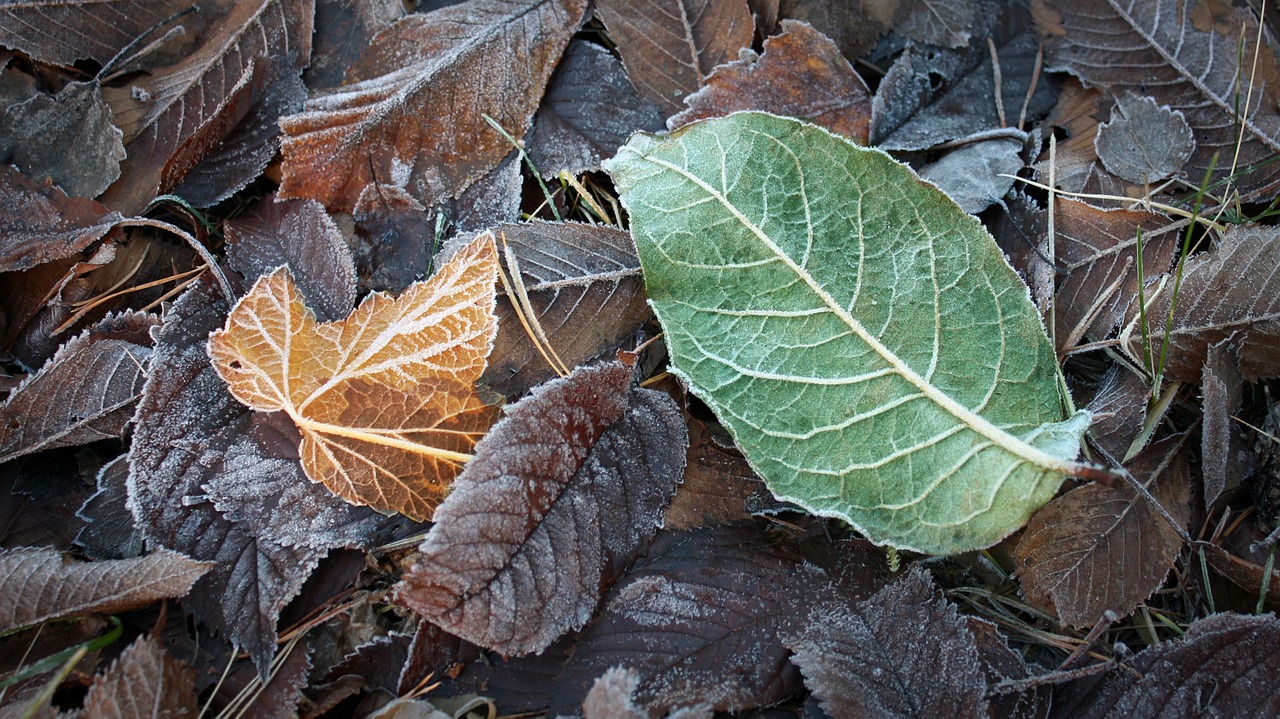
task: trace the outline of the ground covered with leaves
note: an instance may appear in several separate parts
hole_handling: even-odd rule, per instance
[[[1273,7],[1229,0],[864,0],[475,0],[408,7],[399,0],[59,2],[0,2],[0,716],[668,716],[1280,716],[1280,576],[1274,565],[1280,513],[1280,407],[1270,391],[1280,373],[1280,74]]]

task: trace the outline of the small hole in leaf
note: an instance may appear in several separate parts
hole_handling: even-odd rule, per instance
[[[232,369],[238,370],[242,368],[241,362],[237,360],[230,362],[228,366]]]

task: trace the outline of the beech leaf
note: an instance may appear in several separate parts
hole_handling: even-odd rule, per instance
[[[662,392],[631,387],[632,367],[615,362],[580,368],[567,378],[545,383],[507,411],[506,417],[476,446],[476,457],[458,477],[454,490],[436,512],[434,527],[421,547],[422,557],[398,587],[398,598],[448,632],[506,655],[541,651],[566,631],[580,629],[594,612],[603,585],[617,576],[653,535],[684,468],[685,428],[676,404]]]
[[[628,210],[649,296],[665,331],[673,371],[712,409],[775,495],[818,514],[842,518],[877,543],[943,554],[989,546],[1020,527],[1033,511],[1051,498],[1073,464],[1089,415],[1067,416],[1055,355],[1026,289],[987,232],[943,194],[882,152],[863,148],[813,125],[761,113],[741,113],[685,127],[663,139],[639,134],[607,164]]]
[[[350,503],[420,519],[430,518],[478,437],[489,428],[495,409],[483,401],[474,386],[484,369],[496,329],[494,311],[497,258],[491,235],[483,235],[461,250],[428,281],[411,286],[396,300],[379,292],[371,295],[343,321],[318,323],[285,265],[260,279],[230,312],[225,328],[212,334],[207,348],[214,367],[239,401],[259,412],[286,412],[303,435],[299,453],[306,475]]]

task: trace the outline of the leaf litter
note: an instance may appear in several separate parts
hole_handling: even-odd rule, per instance
[[[1251,7],[1222,0],[1031,2],[676,0],[642,4],[566,0],[481,0],[407,8],[385,0],[17,4],[0,16],[0,544],[9,581],[0,591],[15,628],[1,640],[4,709],[132,716],[138,706],[275,716],[453,715],[481,710],[626,717],[760,711],[838,717],[865,711],[1029,717],[1274,712],[1275,540],[1278,507],[1275,308],[1276,48]],[[881,346],[910,358],[914,341],[939,350],[920,373],[959,399],[999,348],[983,339],[972,361],[953,361],[965,338],[984,338],[974,302],[912,322],[911,310],[968,287],[941,271],[950,256],[904,243],[911,220],[879,239],[875,218],[908,208],[832,172],[844,140],[807,155],[808,124],[781,135],[740,109],[799,116],[893,155],[931,183],[924,234],[985,225],[1016,272],[1002,293],[1035,298],[1026,326],[1004,344],[1043,355],[1045,381],[1033,394],[1065,418],[1073,401],[1093,417],[1088,436],[1060,449],[1071,465],[1001,528],[960,548],[961,521],[931,557],[873,546],[853,525],[800,508],[837,492],[821,483],[798,504],[777,501],[775,464],[812,470],[815,457],[908,456],[925,485],[937,477],[895,431],[927,420],[908,398],[813,403],[734,382],[787,366],[830,381],[848,369],[812,312],[726,236],[739,217],[687,196],[687,175],[649,166],[653,197],[641,203],[622,169],[646,142],[685,143],[675,167],[711,161],[706,186],[759,194],[761,207],[732,205],[780,243],[782,224],[826,228],[853,203],[862,213],[829,252],[817,231],[808,275],[846,267]],[[742,268],[742,279],[663,286],[644,205],[692,213],[694,221],[658,232],[675,263]],[[253,391],[288,401],[251,409],[220,376],[251,366],[221,351],[229,318],[236,343],[288,349]],[[731,171],[720,150],[764,132],[801,160],[799,176],[776,160]],[[421,313],[435,366],[412,361],[397,321]],[[732,371],[685,365],[689,338],[735,352]],[[816,453],[803,427],[862,417],[858,430]],[[726,317],[714,330],[678,328],[667,298]],[[885,524],[901,539],[940,519],[910,503]],[[736,426],[735,412],[788,441],[762,454]],[[703,302],[703,292],[735,286],[758,293],[745,308]],[[348,382],[363,345],[386,372]],[[920,187],[909,171],[890,164],[881,191]],[[1006,264],[985,238],[962,262]],[[301,395],[323,386],[336,404],[317,414]],[[802,327],[780,346],[770,318]],[[692,140],[730,122],[715,148]],[[974,499],[944,491],[943,509]],[[1020,395],[1000,382],[995,404]],[[1025,416],[993,423],[1009,434]]]

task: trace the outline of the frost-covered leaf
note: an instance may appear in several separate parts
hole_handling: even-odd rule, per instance
[[[143,634],[127,648],[105,672],[95,678],[85,697],[83,716],[87,719],[155,719],[194,716],[198,713],[194,671],[187,665],[176,659],[154,638]]]
[[[1222,236],[1212,251],[1187,259],[1168,340],[1166,373],[1171,377],[1188,382],[1198,382],[1210,346],[1229,339],[1237,344],[1241,374],[1249,381],[1280,375],[1280,271],[1280,228],[1260,225],[1232,225]],[[1172,298],[1172,277],[1163,292],[1147,307],[1150,341],[1158,349],[1166,337],[1165,324]],[[1129,334],[1129,353],[1141,358],[1142,336],[1136,327]],[[1135,296],[1129,311],[1130,322],[1135,322],[1137,314]]]
[[[689,446],[684,478],[671,503],[664,514],[663,526],[671,531],[747,522],[755,511],[769,507],[773,499],[763,481],[755,475],[746,459],[736,450],[719,446],[714,441],[704,440]]]
[[[132,312],[108,317],[63,345],[49,362],[10,393],[7,401],[0,405],[0,463],[22,455],[53,448],[86,444],[103,439],[119,437],[133,414],[133,406],[141,393],[151,349],[150,329],[159,322],[153,315]]]
[[[1274,615],[1246,616],[1223,613],[1195,621],[1183,637],[1155,645],[1105,675],[1100,683],[1079,692],[1058,693],[1054,716],[1084,719],[1147,719],[1198,716],[1263,717],[1280,715],[1280,686],[1274,679],[1280,672],[1280,654],[1274,650],[1280,640],[1280,624]]]
[[[1134,440],[1142,430],[1147,412],[1147,403],[1150,393],[1150,384],[1138,371],[1116,363],[1104,374],[1094,397],[1086,408],[1095,418],[1092,430],[1094,440],[1115,457],[1125,456]]]
[[[1201,460],[1204,477],[1203,499],[1206,507],[1212,506],[1224,492],[1238,487],[1245,473],[1246,466],[1243,446],[1235,417],[1241,409],[1243,383],[1234,346],[1228,341],[1208,348],[1202,380],[1203,410]]]
[[[705,703],[717,711],[738,711],[772,704],[794,693],[800,680],[778,635],[804,617],[802,608],[826,581],[820,572],[802,563],[794,548],[769,542],[757,528],[719,528],[690,533],[660,534],[647,557],[636,564],[606,595],[599,614],[580,636],[553,690],[552,713],[574,714],[597,677],[616,664],[634,668],[640,676],[634,700],[652,716],[660,716],[672,708]]]
[[[43,263],[72,256],[104,236],[124,218],[93,200],[69,197],[57,187],[40,185],[23,176],[14,168],[4,165],[0,170],[0,272],[10,272],[29,269]]]
[[[1088,415],[1065,418],[1056,358],[1026,290],[985,230],[944,195],[880,151],[864,149],[815,126],[759,113],[741,113],[683,128],[666,138],[638,135],[608,164],[630,216],[649,296],[663,326],[673,369],[717,415],[774,494],[818,514],[843,518],[875,541],[937,554],[989,546],[1013,531],[1053,495],[1075,458]]]
[[[360,53],[374,36],[404,15],[405,9],[401,0],[316,0],[313,58],[303,76],[309,89],[314,90],[331,88],[341,83],[347,71],[358,59]]]
[[[894,27],[895,32],[916,42],[943,47],[958,48],[969,44],[978,21],[977,13],[984,9],[981,3],[970,0],[913,0]]]
[[[1259,29],[1252,11],[1223,0],[1085,0],[1063,3],[1036,0],[1032,3],[1037,23],[1045,37],[1046,68],[1070,71],[1090,86],[1104,88],[1115,97],[1130,91],[1153,97],[1156,103],[1181,112],[1195,135],[1195,151],[1183,167],[1191,182],[1200,183],[1216,155],[1218,159],[1212,180],[1221,180],[1233,169],[1257,164],[1280,152],[1280,112],[1271,96],[1280,83],[1280,64],[1270,46],[1255,47]],[[1235,185],[1244,196],[1254,197],[1280,186],[1280,163],[1270,163],[1240,176]],[[1238,157],[1235,152],[1238,136],[1241,141]]]
[[[40,61],[70,66],[78,59],[91,59],[100,64],[105,64],[134,40],[172,16],[192,6],[192,0],[104,0],[97,2],[66,2],[62,0],[11,0],[0,7],[0,45],[18,49]]]
[[[657,131],[663,127],[663,118],[657,106],[639,95],[617,59],[601,46],[581,40],[575,40],[570,43],[550,80],[547,91],[537,112],[528,140],[528,154],[544,177],[553,177],[563,170],[575,174],[599,168],[600,162],[610,157],[636,130]]]
[[[788,635],[785,642],[795,652],[794,660],[804,674],[805,684],[818,698],[825,712],[832,717],[935,717],[942,719],[964,716],[986,716],[986,685],[975,639],[956,607],[939,595],[927,571],[916,567],[856,607],[835,603],[815,605],[804,628]]]
[[[121,87],[103,91],[112,107],[116,124],[123,130],[127,156],[121,167],[121,177],[103,194],[103,203],[129,214],[138,214],[159,194],[172,190],[257,106],[276,78],[289,73],[298,74],[309,58],[313,13],[311,4],[300,0],[255,0],[231,4],[231,9],[217,21],[200,47],[175,64]]]
[[[1192,131],[1182,112],[1158,105],[1154,99],[1129,93],[1118,97],[1109,122],[1099,125],[1095,145],[1099,159],[1109,171],[1134,184],[1156,183],[1175,174],[1191,156],[1196,146]]]
[[[0,115],[0,160],[13,164],[29,177],[50,178],[72,196],[93,198],[103,192],[120,174],[120,163],[125,157],[121,131],[112,123],[110,110],[103,98],[98,81],[70,83],[54,96],[38,95],[26,101],[12,105]]]
[[[531,223],[498,225],[491,231],[516,257],[531,306],[551,346],[567,367],[572,368],[623,347],[635,337],[637,329],[652,316],[645,299],[639,261],[629,234],[611,227],[573,223]],[[502,291],[497,302],[498,332],[490,362],[481,381],[510,397],[556,375],[516,317],[510,298]]]
[[[716,66],[737,58],[741,49],[750,47],[754,30],[753,18],[745,0],[653,0],[643,3],[635,3],[628,0],[599,0],[597,11],[617,45],[628,75],[641,93],[659,105],[665,116],[680,111],[682,98],[700,89]]]
[[[0,575],[6,578],[0,594],[0,632],[33,625],[50,619],[94,613],[115,613],[136,609],[163,598],[180,598],[186,595],[196,580],[210,570],[210,563],[191,560],[176,552],[162,550],[140,558],[85,563],[68,560],[57,550],[36,548],[0,550]]]
[[[582,712],[584,719],[648,719],[649,713],[636,705],[633,696],[639,681],[638,671],[616,666],[608,670],[596,680],[583,703]],[[682,707],[672,710],[666,715],[667,719],[709,719],[714,715],[709,706],[702,704],[692,707]]]
[[[783,20],[782,33],[765,40],[762,56],[750,55],[715,68],[702,88],[685,99],[688,108],[668,119],[668,127],[675,129],[700,119],[722,116],[741,110],[759,110],[807,120],[863,144],[867,142],[871,115],[870,95],[865,83],[841,54],[833,41],[803,21]]]
[[[1064,624],[1079,628],[1090,628],[1109,610],[1124,617],[1160,587],[1183,546],[1179,533],[1149,503],[1126,486],[1114,487],[1094,483],[1073,490],[1049,503],[1033,516],[1015,550],[1023,592],[1031,603],[1057,613]],[[1185,525],[1189,515],[1190,477],[1183,445],[1185,436],[1174,436],[1151,446],[1131,462],[1128,469],[1145,484],[1171,515]]]
[[[495,410],[475,390],[496,332],[493,308],[498,263],[492,237],[485,233],[459,252],[428,281],[412,286],[395,299],[383,294],[371,295],[344,320],[318,323],[286,265],[261,278],[230,312],[224,328],[210,335],[208,349],[213,366],[237,399],[257,412],[284,412],[303,436],[299,450],[306,475],[348,502],[421,520],[432,515],[475,442],[490,426]]]
[[[586,0],[539,0],[533,4],[511,0],[474,0],[430,13],[406,16],[378,34],[348,75],[345,85],[309,98],[302,113],[282,118],[284,169],[281,197],[315,199],[332,209],[352,210],[365,187],[382,182],[399,187],[425,206],[452,199],[498,165],[512,149],[510,143],[482,119],[487,114],[518,140],[524,137],[555,63],[581,21]]]
[[[631,387],[632,367],[615,362],[578,369],[567,378],[544,383],[507,411],[505,416],[476,447],[476,456],[459,476],[452,492],[434,515],[435,525],[420,549],[421,557],[398,586],[397,598],[450,633],[505,655],[540,652],[566,631],[580,629],[593,614],[603,586],[617,576],[652,537],[683,470],[687,434],[677,407],[664,393]]]
[[[999,203],[1012,187],[1015,181],[1014,176],[1024,165],[1020,155],[1023,143],[1012,139],[994,139],[966,145],[949,152],[937,161],[922,167],[920,171],[921,178],[933,183],[950,197],[967,213],[976,214],[990,206]]]
[[[909,11],[911,3],[906,0],[865,0],[858,2],[830,2],[826,0],[779,0],[777,12],[778,16],[807,22],[825,35],[833,39],[845,57],[851,59],[859,58],[871,51],[878,38],[888,32],[894,23]]]
[[[143,535],[135,526],[133,517],[127,506],[127,486],[128,470],[127,455],[123,455],[103,466],[97,477],[97,491],[84,502],[76,515],[86,522],[78,534],[75,541],[89,559],[122,559],[140,556],[145,548]]]

